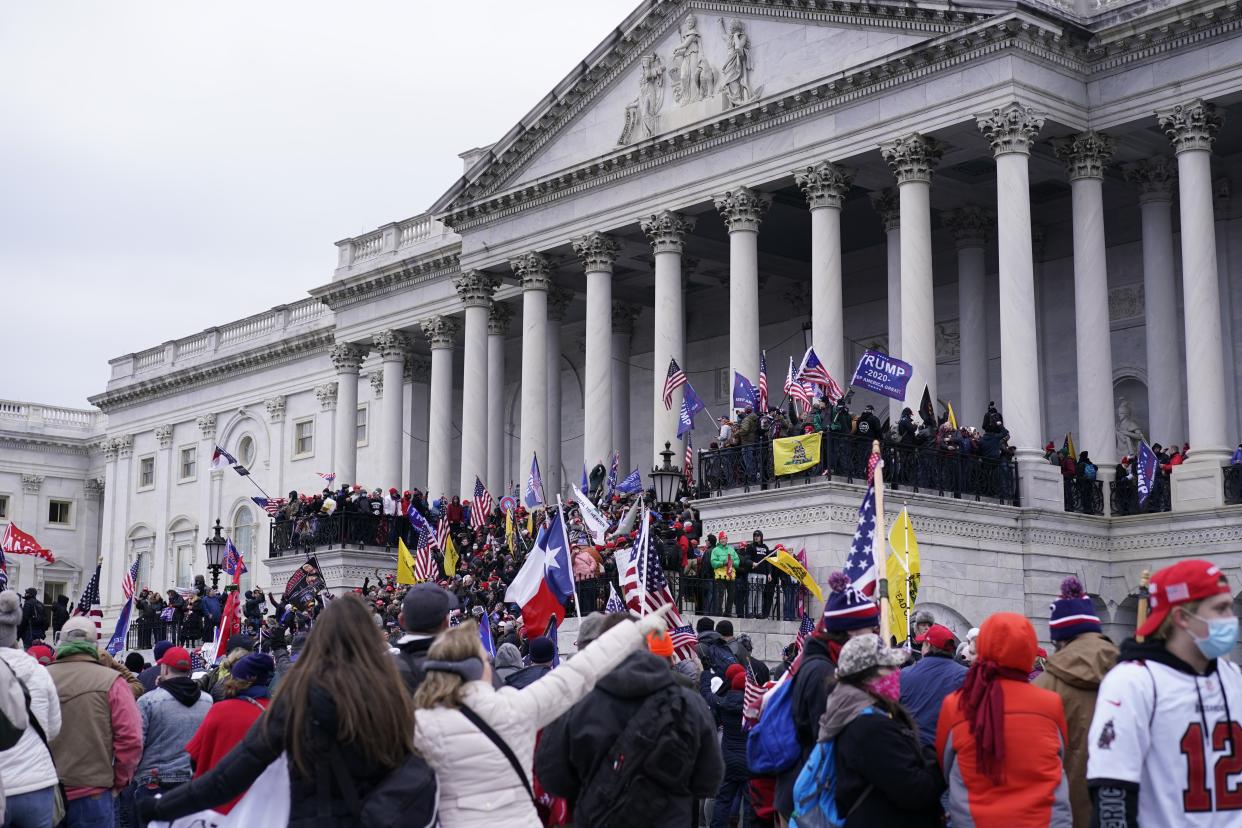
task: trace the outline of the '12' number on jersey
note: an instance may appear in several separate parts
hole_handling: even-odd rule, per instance
[[[1180,750],[1187,757],[1188,785],[1183,794],[1184,811],[1188,813],[1201,812],[1216,812],[1242,809],[1242,782],[1230,787],[1228,778],[1242,772],[1242,753],[1238,753],[1238,743],[1242,738],[1242,726],[1235,722],[1219,721],[1212,730],[1212,748],[1214,752],[1229,749],[1229,753],[1220,756],[1216,761],[1213,771],[1216,802],[1213,808],[1212,791],[1207,788],[1207,760],[1202,726],[1198,721],[1189,725],[1180,741]]]

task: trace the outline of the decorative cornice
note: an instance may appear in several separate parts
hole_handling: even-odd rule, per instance
[[[281,340],[277,340],[256,349],[137,382],[92,397],[88,400],[107,414],[140,404],[170,397],[203,387],[207,387],[290,363],[326,352],[333,343],[333,328],[324,328]]]
[[[116,441],[110,438],[105,438],[99,442],[99,448],[103,454],[106,463],[115,462],[117,458],[118,448]]]
[[[330,350],[329,357],[337,374],[357,374],[369,350],[368,347],[359,343],[337,342]]]
[[[772,202],[772,195],[745,187],[739,187],[713,197],[714,206],[720,214],[727,228],[730,233],[744,231],[757,232],[761,222]]]
[[[1149,159],[1142,160],[1123,166],[1123,174],[1126,180],[1136,186],[1139,192],[1139,204],[1153,202],[1170,203],[1176,191],[1177,181],[1177,162],[1173,159],[1163,156],[1156,156]]]
[[[605,272],[611,274],[619,249],[619,245],[612,237],[600,232],[591,232],[572,240],[572,246],[582,265],[585,272]]]
[[[547,308],[547,314],[549,321],[559,322],[563,320],[575,295],[575,291],[559,286],[553,286],[548,293]]]
[[[464,307],[489,307],[494,294],[500,283],[499,277],[493,274],[476,270],[469,270],[463,272],[454,279],[454,285]]]
[[[990,112],[976,117],[977,126],[989,142],[995,156],[1010,153],[1019,153],[1029,155],[1032,144],[1045,123],[1045,114],[1015,101],[1002,107],[994,108]]]
[[[1054,139],[1052,143],[1056,156],[1066,163],[1067,175],[1071,182],[1080,179],[1103,179],[1104,169],[1110,162],[1115,146],[1115,141],[1111,136],[1091,130],[1070,137]]]
[[[171,424],[158,426],[154,430],[154,434],[161,449],[168,449],[172,443],[174,427]]]
[[[374,371],[369,374],[369,380],[372,390],[372,395],[373,399],[378,400],[382,399],[384,388],[384,380],[382,371]]]
[[[958,249],[983,246],[995,227],[995,219],[990,211],[978,206],[967,206],[947,212],[944,216],[944,223],[953,233]]]
[[[641,307],[624,302],[614,300],[612,304],[612,322],[611,329],[613,334],[623,334],[628,337],[632,335],[635,322],[641,311]]]
[[[107,440],[98,441],[87,437],[76,439],[55,437],[42,434],[33,434],[21,432],[0,432],[0,449],[29,450],[45,454],[52,454],[90,457],[94,453],[105,451]]]
[[[460,325],[453,317],[433,316],[420,324],[432,350],[450,348],[454,346],[455,339],[460,329]]]
[[[278,423],[283,421],[286,408],[286,397],[283,395],[278,395],[264,400],[264,406],[270,423]]]
[[[443,278],[449,278],[460,271],[460,242],[455,242],[452,247],[437,251],[436,255],[418,260],[398,267],[345,279],[312,290],[309,292],[335,312],[361,303],[370,302],[390,294],[406,291],[415,286]]]
[[[334,411],[337,405],[338,385],[337,381],[331,381],[320,385],[315,388],[315,394],[321,406],[321,411]]]
[[[885,232],[898,230],[900,226],[900,206],[898,193],[895,188],[886,188],[878,191],[872,191],[869,195],[872,205],[881,219]]]
[[[943,151],[943,145],[935,139],[918,133],[914,133],[880,145],[881,155],[889,166],[899,184],[913,182],[930,183],[934,168],[938,163]]]
[[[1215,105],[1200,99],[1195,99],[1186,103],[1177,105],[1171,108],[1157,111],[1156,116],[1160,127],[1169,139],[1176,153],[1195,150],[1210,151],[1223,120]]]
[[[407,382],[411,382],[426,383],[430,381],[430,377],[431,363],[429,359],[419,356],[410,355],[406,359],[403,372],[403,379]]]
[[[40,492],[45,479],[43,475],[29,474],[22,474],[21,479],[23,491],[28,494],[36,494]]]
[[[118,454],[118,459],[126,459],[132,456],[133,443],[133,439],[132,435],[122,435],[114,438]]]
[[[640,220],[640,227],[650,240],[654,254],[666,252],[682,254],[684,248],[684,236],[694,230],[697,218],[666,210]]]
[[[209,413],[199,416],[196,420],[196,424],[200,431],[200,436],[202,440],[214,439],[216,435],[217,423],[217,415],[213,413]]]
[[[532,251],[522,254],[510,261],[510,267],[519,280],[522,290],[540,290],[547,291],[551,285],[551,262],[544,254]]]
[[[502,336],[507,336],[511,319],[513,314],[512,307],[504,302],[494,302],[489,310],[488,331],[489,335]]]
[[[828,161],[823,161],[800,169],[793,172],[796,183],[802,191],[808,203],[808,207],[813,210],[819,208],[840,208],[853,180],[853,172],[844,167]]]

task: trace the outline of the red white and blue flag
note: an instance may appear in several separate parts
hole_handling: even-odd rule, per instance
[[[41,558],[50,563],[55,563],[56,559],[51,550],[42,547],[33,535],[18,529],[11,521],[6,528],[3,536],[0,540],[0,551],[11,554],[31,554]]]
[[[686,384],[688,380],[686,375],[674,358],[670,358],[670,362],[667,373],[662,392],[662,400],[666,410],[671,410],[674,391],[679,387]]]
[[[554,614],[559,619],[564,617],[564,601],[574,594],[571,551],[562,511],[559,507],[550,513],[550,522],[540,529],[537,541],[526,557],[525,562],[506,590],[504,601],[519,605],[527,630],[545,629]]]
[[[814,387],[808,389],[807,385],[796,379],[792,356],[789,361],[788,371],[784,387],[785,394],[794,400],[802,411],[809,410],[814,394]]]
[[[473,492],[472,505],[470,516],[471,527],[476,529],[486,525],[487,519],[494,509],[494,501],[479,477],[477,476]]]
[[[94,573],[74,609],[72,615],[78,617],[93,617],[97,632],[101,629],[102,614],[99,583],[100,583],[101,561],[97,566]]]
[[[849,579],[854,590],[869,597],[874,594],[878,579],[874,551],[876,523],[875,487],[869,486],[858,512],[858,521],[844,569],[844,573]]]
[[[223,569],[229,575],[234,577],[235,579],[248,570],[241,555],[230,538],[226,542],[226,551],[223,563]]]
[[[629,557],[621,582],[625,602],[627,607],[641,615],[654,611],[667,604],[673,607],[666,617],[669,628],[669,633],[674,649],[674,659],[679,660],[692,657],[698,644],[697,636],[677,610],[658,552],[654,548],[650,531],[651,521],[645,508],[641,519],[642,527],[638,541],[633,553]]]
[[[813,347],[809,347],[805,353],[796,377],[800,381],[809,382],[824,388],[824,395],[830,404],[835,404],[844,394],[841,388],[829,374],[826,368],[815,352]]]
[[[134,591],[142,556],[140,551],[134,561],[123,577],[121,584],[122,591],[126,599],[119,616],[116,627],[105,649],[110,655],[115,656],[126,646],[126,641],[132,617]]]
[[[330,488],[334,485],[336,477],[336,473],[328,473],[316,472],[317,476],[321,477]]]
[[[271,498],[252,496],[251,500],[265,510],[269,517],[273,517],[289,502],[284,498]]]
[[[758,411],[762,413],[767,411],[768,407],[768,391],[766,357],[766,352],[761,350],[759,366],[758,391]]]
[[[693,469],[694,454],[692,444],[692,432],[687,432],[685,436],[685,451],[683,469],[683,476],[686,482],[688,488],[693,486],[694,482],[694,467]]]

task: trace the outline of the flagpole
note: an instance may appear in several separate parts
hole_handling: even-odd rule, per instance
[[[562,498],[559,491],[557,495],[558,516],[560,520],[562,536],[566,548],[568,563],[571,568],[571,576],[573,563],[572,556],[572,551],[568,539],[567,530],[563,508]],[[582,614],[578,594],[576,577],[573,579],[574,589],[574,601],[575,609],[578,619],[581,620]]]
[[[876,513],[876,530],[874,536],[873,549],[879,585],[880,613],[880,635],[885,647],[889,646],[891,632],[889,614],[889,602],[887,576],[887,534],[885,528],[883,466],[882,458],[878,458],[875,466],[873,479]],[[872,454],[880,456],[880,440],[873,440]]]

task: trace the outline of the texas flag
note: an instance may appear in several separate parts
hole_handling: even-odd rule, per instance
[[[541,529],[535,545],[528,555],[524,564],[507,589],[504,600],[508,603],[516,603],[521,607],[524,623],[528,630],[545,630],[553,613],[560,619],[564,616],[564,603],[574,592],[570,550],[563,514],[559,506],[552,515],[550,523]]]

